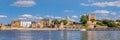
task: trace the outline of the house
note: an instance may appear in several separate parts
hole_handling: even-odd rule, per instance
[[[52,23],[50,19],[41,19],[39,23],[41,29],[42,28],[49,28],[50,27]]]
[[[26,28],[28,28],[32,27],[32,22],[30,21],[21,21],[21,25],[19,26]]]
[[[11,27],[21,27],[21,20],[13,20],[11,23]]]

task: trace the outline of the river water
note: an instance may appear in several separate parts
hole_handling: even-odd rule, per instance
[[[120,31],[65,31],[67,30],[61,31],[48,31],[50,30],[46,31],[32,30],[33,31],[28,30],[24,31],[19,31],[11,30],[7,30],[5,31],[0,31],[0,40],[120,40]]]

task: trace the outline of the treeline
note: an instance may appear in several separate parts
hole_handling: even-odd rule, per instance
[[[102,26],[106,26],[111,27],[120,28],[120,20],[112,21],[114,20],[105,19],[103,20],[97,20],[97,24]]]

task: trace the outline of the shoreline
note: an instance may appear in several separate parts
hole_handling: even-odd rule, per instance
[[[95,28],[93,29],[87,29],[87,31],[120,31],[120,28]]]
[[[4,29],[0,29],[1,30],[81,30],[79,29],[65,29],[53,28],[2,28]]]
[[[120,31],[120,28],[97,28],[85,29],[67,29],[63,28],[65,29],[55,28],[1,28],[0,30],[54,30],[52,31],[57,30],[65,30],[78,31]]]

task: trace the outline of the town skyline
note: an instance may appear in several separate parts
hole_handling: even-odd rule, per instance
[[[114,21],[116,19],[120,19],[120,16],[118,14],[120,13],[119,8],[120,10],[119,6],[120,8],[120,1],[118,0],[11,0],[13,1],[9,0],[0,0],[0,7],[1,5],[0,10],[0,22],[5,23],[3,24],[7,24],[9,23],[14,19],[26,19],[26,17],[31,19],[35,19],[39,20],[43,18],[49,17],[53,18],[62,19],[66,17],[67,16],[69,16],[72,21],[79,21],[82,14],[83,15],[89,13],[96,13],[97,15],[97,19],[105,19],[103,18],[113,19],[114,17]]]

